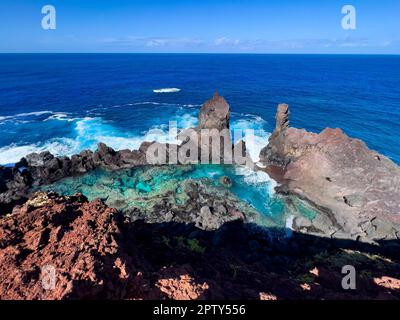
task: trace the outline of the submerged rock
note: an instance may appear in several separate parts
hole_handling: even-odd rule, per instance
[[[289,127],[289,109],[287,105],[282,104],[278,106],[276,118],[276,128],[270,138],[268,146],[261,151],[260,158],[268,173],[282,184],[281,189],[285,189],[287,193],[294,194],[306,199],[317,207],[323,216],[313,221],[315,228],[327,235],[337,232],[345,233],[350,238],[356,238],[367,241],[382,239],[382,230],[385,230],[385,239],[396,239],[396,231],[400,230],[400,168],[388,158],[371,150],[360,140],[350,138],[339,129],[333,129],[327,128],[318,134],[299,129]],[[381,229],[369,227],[373,221],[378,218],[391,226]]]
[[[224,186],[229,188],[232,187],[233,183],[231,179],[230,178],[226,176],[222,176],[219,180],[220,183]]]
[[[133,221],[141,219],[150,223],[156,223],[168,221],[195,225],[199,228],[205,230],[214,230],[219,228],[225,223],[230,221],[239,220],[250,222],[254,221],[259,217],[259,213],[246,203],[242,201],[224,188],[213,186],[212,182],[207,179],[202,179],[196,180],[188,179],[180,181],[175,180],[172,175],[170,183],[165,183],[154,188],[155,190],[145,195],[135,194],[131,194],[132,199],[128,201],[129,205],[121,209],[123,213]]]

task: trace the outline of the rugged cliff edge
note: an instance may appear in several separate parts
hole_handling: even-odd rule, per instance
[[[285,104],[279,104],[276,116],[276,127],[269,140],[269,144],[260,153],[261,162],[269,174],[281,183],[279,190],[284,193],[292,193],[314,204],[322,213],[313,221],[302,219],[294,219],[294,229],[310,233],[320,233],[336,238],[351,238],[366,241],[371,241],[383,239],[398,239],[400,235],[400,168],[388,158],[371,150],[360,140],[350,138],[339,129],[325,129],[319,134],[308,132],[302,129],[290,128],[289,123],[289,107]]]
[[[239,221],[231,222],[214,231],[202,231],[192,224],[131,222],[99,200],[89,202],[81,195],[63,197],[50,193],[36,193],[24,205],[15,207],[12,214],[0,218],[0,299],[216,299],[400,299],[400,273],[398,251],[382,251],[378,246],[362,244],[355,241],[334,240],[296,233],[290,238],[280,237],[278,230],[276,237],[270,237],[270,232]],[[341,269],[343,265],[353,265],[357,271],[357,286],[355,290],[343,290]]]

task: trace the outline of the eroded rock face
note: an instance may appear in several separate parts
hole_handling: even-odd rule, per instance
[[[239,140],[234,146],[232,143],[229,120],[230,118],[230,108],[224,97],[215,92],[212,98],[203,104],[199,114],[199,123],[197,127],[182,131],[177,137],[183,142],[178,148],[183,155],[188,149],[192,150],[198,148],[195,157],[189,160],[201,161],[199,163],[217,163],[245,165],[249,167],[253,167],[253,163],[246,149],[246,145],[243,140]]]
[[[126,267],[140,266],[140,261],[137,256],[134,263],[120,245],[120,231],[117,225],[116,211],[105,206],[100,200],[89,202],[81,195],[69,197],[60,197],[55,194],[38,193],[22,206],[14,208],[12,215],[0,219],[0,299],[73,299],[92,298],[96,296],[106,298],[121,298],[129,292],[135,291],[138,299],[146,295],[146,287],[140,275],[133,277],[135,270],[129,270],[132,276],[128,277]],[[54,284],[45,276],[50,276],[55,269]]]
[[[215,299],[400,299],[398,285],[400,277],[397,248],[384,252],[380,247],[353,242],[353,244],[295,233],[292,238],[282,238],[278,232],[274,237],[260,228],[236,221],[225,224],[215,231],[204,231],[191,224],[172,222],[164,223],[160,214],[160,223],[131,222],[125,220],[113,209],[108,208],[100,199],[89,203],[82,195],[61,197],[53,193],[36,193],[24,205],[15,207],[12,215],[0,217],[0,299]],[[355,266],[358,277],[356,290],[343,290],[341,286],[342,276],[340,266],[347,264]],[[53,273],[55,281],[51,281]]]
[[[396,233],[400,228],[400,168],[388,158],[371,150],[361,141],[357,139],[350,138],[339,129],[332,129],[328,128],[317,134],[308,132],[304,130],[289,127],[289,111],[287,105],[278,105],[276,128],[270,138],[269,145],[261,151],[260,157],[268,172],[283,185],[283,189],[308,200],[321,209],[330,221],[330,226],[320,224],[319,230],[331,236],[344,237],[348,236],[367,240],[396,239]]]
[[[219,96],[218,92],[215,92],[212,98],[203,104],[200,111],[199,118],[199,129],[216,129],[218,130],[229,129],[229,124],[230,110],[229,106],[223,96]]]
[[[31,175],[35,185],[49,184],[66,177],[89,172],[97,168],[102,168],[112,170],[124,169],[146,164],[145,154],[139,150],[126,150],[116,151],[102,143],[99,143],[98,148],[95,152],[88,150],[83,150],[79,155],[74,155],[70,158],[66,157],[56,157],[48,152],[44,152],[40,154],[31,154],[22,159],[20,164],[27,168]]]
[[[12,209],[15,204],[23,202],[26,200],[26,195],[32,181],[31,177],[28,172],[24,169],[20,169],[16,167],[12,168],[0,166],[0,215],[7,212],[11,212]]]

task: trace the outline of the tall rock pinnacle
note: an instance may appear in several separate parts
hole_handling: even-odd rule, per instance
[[[214,129],[221,130],[229,128],[229,112],[230,108],[224,97],[220,96],[216,90],[212,98],[203,104],[200,111],[199,118],[199,129]]]
[[[279,132],[283,131],[289,127],[289,117],[290,113],[289,110],[289,106],[286,104],[279,104],[278,107],[276,115],[276,126],[275,130]]]

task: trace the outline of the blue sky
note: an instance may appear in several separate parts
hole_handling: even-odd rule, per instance
[[[223,0],[97,0],[0,0],[0,52],[135,52],[244,53],[369,53],[400,54],[400,1],[396,0],[271,0],[231,1]],[[341,7],[347,4],[353,5],[357,11],[357,30],[344,30],[341,26]],[[42,13],[41,8],[49,3],[57,9],[57,30],[43,30],[41,26]]]

